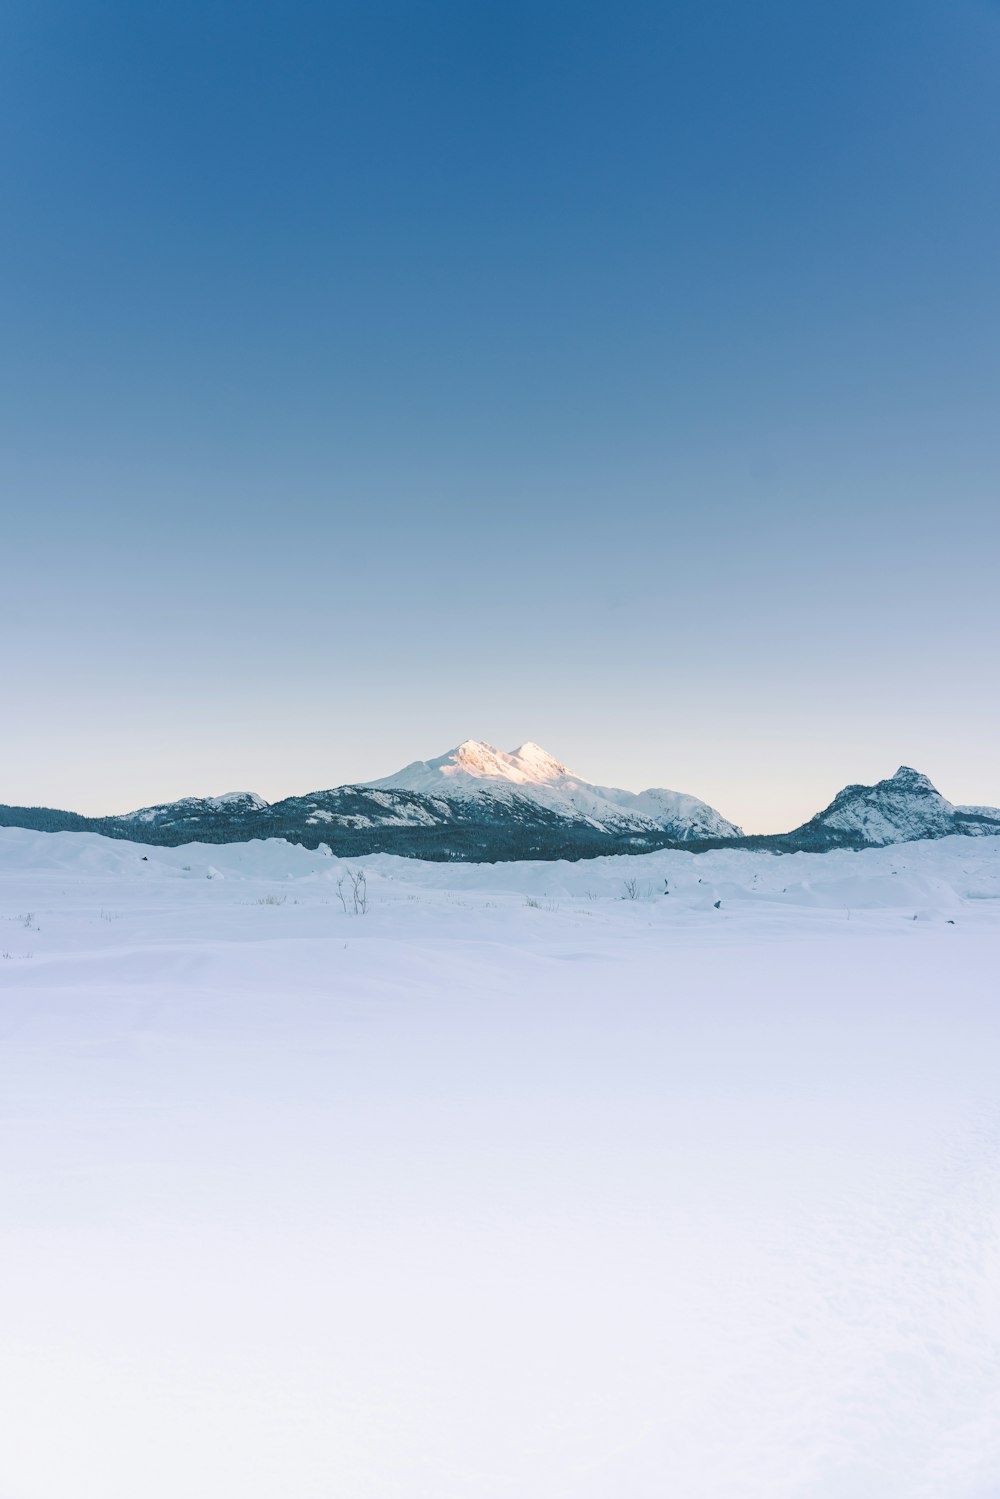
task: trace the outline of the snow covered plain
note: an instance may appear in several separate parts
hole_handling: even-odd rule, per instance
[[[5,1499],[219,1499],[535,1499],[982,1499],[1000,1494],[1000,840],[951,838],[853,854],[668,853],[569,864],[437,865],[368,857],[368,914],[344,914],[336,892],[337,860],[279,842],[170,849],[14,829],[0,831],[0,1145],[4,1188],[0,1213],[0,1494]]]

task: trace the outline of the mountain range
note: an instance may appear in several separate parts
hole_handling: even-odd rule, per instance
[[[268,803],[253,792],[236,792],[214,797],[192,797],[100,819],[54,809],[0,806],[0,825],[55,831],[89,831],[151,844],[222,843],[275,836],[313,847],[324,843],[341,856],[388,852],[424,858],[490,861],[523,858],[577,858],[609,853],[635,853],[674,846],[696,851],[722,845],[770,849],[776,852],[884,845],[952,834],[1000,835],[1000,809],[952,805],[922,774],[906,766],[873,785],[849,785],[808,822],[784,835],[747,835],[708,804],[688,794],[656,787],[637,793],[586,781],[531,741],[509,752],[469,739],[439,758],[413,762],[392,776]]]

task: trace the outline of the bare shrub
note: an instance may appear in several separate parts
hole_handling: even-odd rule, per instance
[[[368,902],[366,876],[363,870],[353,871],[348,868],[337,880],[337,892],[346,914],[365,915],[368,908]]]

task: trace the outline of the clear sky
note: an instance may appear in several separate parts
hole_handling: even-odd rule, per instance
[[[252,788],[270,798],[380,775],[473,736],[507,747],[534,738],[589,779],[636,788],[661,785],[701,795],[749,829],[780,829],[808,817],[843,784],[917,765],[954,800],[1000,803],[1000,641],[1000,5],[993,0],[687,0],[510,0],[202,1],[147,5],[13,0],[0,10],[0,491],[2,800],[112,812],[185,794]]]

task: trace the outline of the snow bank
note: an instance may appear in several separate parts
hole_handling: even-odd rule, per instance
[[[1000,1122],[996,1094],[1000,841],[959,838],[873,851],[775,857],[732,850],[556,864],[433,865],[379,856],[358,861],[370,892],[367,915],[339,899],[340,860],[275,841],[175,848],[0,830],[0,1256],[0,1399],[5,1417],[0,1489],[32,1499],[295,1495],[295,1499],[549,1499],[662,1499],[987,1499],[1000,1471]]]
[[[0,829],[0,873],[29,875],[58,870],[134,880],[200,878],[211,872],[217,877],[251,882],[280,880],[336,882],[347,866],[364,869],[369,879],[383,883],[387,899],[460,891],[468,898],[501,894],[545,899],[658,902],[700,910],[715,903],[849,911],[904,911],[917,908],[951,916],[968,901],[1000,900],[1000,840],[971,840],[958,836],[884,848],[776,855],[735,849],[696,854],[673,850],[638,856],[610,856],[578,861],[530,861],[489,864],[433,863],[378,854],[345,861],[331,857],[326,846],[311,851],[276,838],[236,844],[188,844],[172,849],[81,833],[48,834],[19,829]]]

